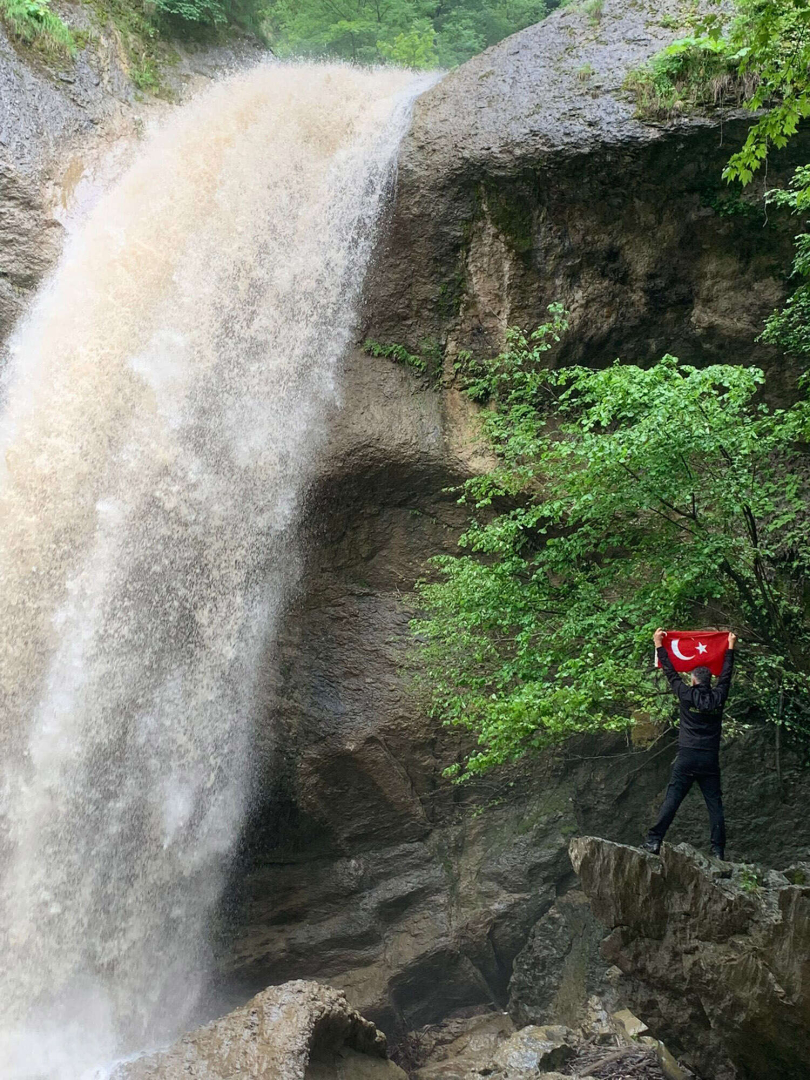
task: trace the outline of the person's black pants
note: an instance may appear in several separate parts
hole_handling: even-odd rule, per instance
[[[723,808],[719,759],[716,751],[681,748],[675,760],[667,792],[656,822],[649,833],[648,838],[662,840],[670,826],[681,803],[696,780],[699,785],[709,813],[712,847],[724,849],[726,840],[724,812]]]

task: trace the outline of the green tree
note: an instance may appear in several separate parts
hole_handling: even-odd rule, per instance
[[[724,173],[727,180],[748,184],[772,151],[782,149],[798,132],[800,123],[810,115],[810,5],[807,0],[737,0],[734,17],[727,24],[722,15],[714,14],[704,19],[700,29],[727,70],[734,69],[737,86],[743,88],[746,107],[760,114],[749,130],[745,143],[730,159]],[[810,234],[802,230],[796,237],[797,251],[792,274],[800,282],[784,309],[773,313],[766,323],[762,338],[797,356],[810,356]],[[789,208],[798,215],[805,215],[810,205],[810,165],[797,169],[788,190],[771,191],[767,198],[773,203]]]
[[[436,32],[431,24],[426,21],[416,23],[410,31],[397,34],[392,42],[378,41],[378,47],[381,55],[391,63],[408,68],[417,69],[428,69],[436,66],[437,58],[435,47]]]
[[[158,28],[178,36],[204,28],[220,28],[228,26],[236,26],[254,33],[262,34],[266,11],[266,0],[154,0],[153,21]]]
[[[803,725],[810,686],[805,576],[810,564],[810,520],[807,509],[807,483],[798,445],[807,435],[810,413],[804,400],[788,410],[770,409],[758,399],[764,378],[760,370],[721,365],[698,370],[667,356],[649,370],[619,363],[599,372],[578,367],[552,371],[543,366],[544,354],[566,329],[564,312],[553,307],[552,320],[529,336],[512,329],[506,351],[492,361],[462,366],[471,398],[484,403],[483,434],[499,460],[496,468],[465,483],[461,496],[474,512],[459,555],[433,559],[437,578],[417,587],[424,613],[413,625],[434,715],[474,732],[479,746],[459,772],[463,778],[586,729],[625,727],[635,716],[669,716],[670,702],[650,676],[654,626],[716,621],[735,625],[745,637],[746,676],[737,682],[736,714],[744,715],[754,702],[789,725]]]
[[[416,68],[449,67],[462,62],[512,33],[542,19],[548,13],[544,0],[379,0],[268,0],[266,27],[272,46],[282,56],[332,57],[363,63],[393,62]]]

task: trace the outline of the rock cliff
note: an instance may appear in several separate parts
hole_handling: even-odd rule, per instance
[[[531,990],[532,979],[546,979],[529,934],[572,883],[565,848],[568,836],[587,830],[635,843],[660,801],[674,747],[664,739],[649,754],[618,739],[596,740],[460,792],[441,778],[461,750],[459,737],[427,720],[408,691],[407,595],[427,556],[452,547],[462,520],[444,488],[477,468],[474,427],[449,375],[458,348],[497,349],[507,323],[534,324],[558,298],[572,309],[572,334],[555,361],[652,358],[669,349],[687,358],[757,360],[791,383],[776,354],[753,342],[762,317],[784,294],[793,225],[773,217],[765,229],[754,196],[729,212],[719,170],[746,121],[720,112],[660,126],[643,123],[622,86],[625,73],[677,35],[678,5],[629,5],[607,0],[597,20],[576,4],[504,42],[449,76],[421,99],[401,154],[397,196],[367,289],[362,336],[446,358],[445,386],[437,388],[405,369],[357,350],[346,359],[344,408],[334,417],[330,448],[310,497],[303,535],[308,556],[302,590],[290,611],[278,654],[267,664],[267,721],[260,733],[256,810],[226,909],[222,951],[223,982],[236,994],[251,992],[273,979],[307,975],[345,987],[353,1003],[387,1029],[436,1021],[456,1008],[494,1002],[528,1021],[567,997],[558,972],[549,972],[545,990]],[[771,744],[752,733],[724,751],[733,849],[745,858],[794,858],[804,850],[803,832],[784,827],[785,818],[800,824],[807,777],[791,754],[784,803],[779,800]],[[702,844],[705,830],[702,805],[685,805],[676,837]],[[567,971],[582,993],[598,974],[572,956]],[[556,924],[561,961],[571,953],[567,907]]]
[[[800,1080],[810,1074],[810,864],[795,866],[782,873],[708,860],[687,845],[664,845],[660,858],[594,837],[573,839],[570,857],[595,914],[611,932],[602,945],[604,957],[622,970],[621,993],[650,1028],[702,1076],[714,1080]]]
[[[617,841],[637,841],[661,797],[674,748],[668,739],[645,751],[616,736],[587,740],[461,791],[441,777],[462,750],[458,736],[429,721],[408,691],[407,596],[429,555],[452,548],[464,519],[446,487],[475,471],[481,460],[469,408],[452,386],[450,367],[458,349],[497,350],[507,324],[533,325],[557,299],[572,309],[572,332],[553,362],[651,359],[669,350],[689,360],[737,359],[765,364],[789,390],[792,376],[776,354],[753,342],[763,317],[785,294],[794,225],[776,215],[764,223],[754,192],[732,202],[719,181],[720,169],[746,119],[720,112],[663,125],[643,123],[622,86],[625,74],[679,34],[680,4],[604,1],[598,17],[573,4],[450,74],[419,103],[401,155],[398,189],[367,289],[358,342],[367,337],[445,359],[446,385],[438,388],[392,362],[354,350],[346,359],[343,396],[301,526],[306,573],[264,674],[265,720],[257,734],[253,812],[223,908],[218,941],[223,1001],[240,1003],[269,983],[304,976],[330,981],[385,1029],[435,1022],[458,1008],[507,1004],[519,1023],[572,1022],[604,975],[595,947],[601,934],[575,896],[567,848],[570,836],[596,830]],[[0,36],[0,334],[4,334],[61,248],[63,200],[106,145],[132,136],[153,107],[140,102],[109,39],[82,51],[64,80],[29,63]],[[784,751],[782,791],[777,785],[770,742],[753,732],[724,749],[732,850],[749,859],[796,859],[806,847],[801,828],[810,782],[789,747]],[[180,57],[178,94],[215,71],[259,55],[247,42],[237,51]],[[686,803],[672,836],[697,843],[705,838],[702,806]],[[774,156],[768,179],[785,175],[792,161]],[[801,140],[790,151],[808,157]]]
[[[627,74],[676,37],[685,35],[686,9],[676,0],[652,4],[606,0],[595,15],[588,4],[573,4],[466,63],[421,99],[402,155],[396,208],[368,301],[369,335],[379,341],[401,341],[417,352],[426,341],[481,352],[498,351],[506,325],[533,326],[542,321],[549,303],[560,300],[570,309],[572,330],[556,357],[557,362],[609,363],[616,358],[647,361],[669,351],[687,361],[729,359],[779,368],[779,355],[754,343],[763,319],[783,297],[792,226],[785,218],[765,217],[755,185],[741,199],[720,180],[721,169],[749,123],[741,113],[717,112],[664,124],[643,122],[623,84]],[[768,183],[785,176],[797,158],[777,155]],[[790,155],[806,160],[804,140],[792,145]]]

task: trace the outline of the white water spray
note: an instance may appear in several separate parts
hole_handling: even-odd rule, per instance
[[[0,420],[0,718],[0,1075],[6,1080],[74,1080],[119,1055],[168,1039],[188,1024],[208,974],[210,925],[244,813],[258,674],[298,564],[291,530],[328,411],[337,401],[339,360],[351,337],[359,291],[411,103],[423,85],[402,71],[365,72],[342,67],[268,65],[221,83],[173,115],[83,224],[13,343]]]

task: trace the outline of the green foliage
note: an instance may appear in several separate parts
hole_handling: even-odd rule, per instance
[[[796,289],[782,311],[776,311],[768,318],[761,339],[778,346],[795,356],[810,356],[810,234],[803,232],[795,237],[796,252],[793,262],[793,276],[804,280]],[[810,207],[810,165],[796,169],[788,190],[772,190],[767,197],[770,203],[789,208],[796,214],[806,213]]]
[[[411,69],[428,69],[436,66],[438,58],[435,48],[436,30],[426,21],[421,25],[416,25],[408,32],[401,32],[389,43],[381,40],[378,44],[381,55],[391,63]]]
[[[12,36],[25,43],[33,46],[46,55],[54,57],[71,55],[75,49],[75,43],[73,35],[62,19],[50,9],[48,0],[0,0],[0,18]]]
[[[704,34],[680,39],[656,55],[643,67],[628,74],[625,85],[636,97],[639,114],[645,117],[665,119],[697,107],[737,103],[745,100],[751,89],[747,81],[740,77],[739,66],[740,58],[736,49],[724,39]]]
[[[598,24],[601,20],[604,9],[604,0],[585,0],[583,7],[589,18],[593,24]]]
[[[800,121],[810,115],[810,5],[807,0],[736,0],[734,17],[728,20],[724,11],[694,20],[695,34],[672,44],[654,57],[644,69],[631,74],[627,85],[637,93],[641,112],[665,115],[700,105],[738,102],[762,114],[750,129],[743,147],[731,157],[724,176],[747,184],[762,165],[771,147],[782,148],[797,131]]]
[[[442,361],[442,351],[435,342],[425,342],[420,345],[421,354],[411,354],[402,344],[393,343],[384,345],[368,339],[364,344],[364,350],[370,355],[392,359],[414,371],[419,375],[435,381],[441,377]]]
[[[724,13],[713,13],[695,22],[697,36],[677,42],[654,58],[646,68],[632,74],[627,85],[638,95],[640,113],[664,118],[697,105],[729,103],[730,98],[759,113],[740,149],[732,155],[723,174],[726,180],[746,186],[766,161],[770,150],[783,148],[797,132],[801,121],[810,115],[810,5],[807,0],[737,0],[733,18],[727,19]],[[762,339],[800,357],[810,355],[810,234],[801,231],[796,238],[797,249],[792,275],[801,280],[784,309],[768,318]],[[798,168],[788,191],[769,192],[769,201],[800,214],[810,209],[810,168]],[[732,199],[717,212],[745,212],[745,203]]]
[[[221,0],[155,0],[155,10],[157,15],[166,19],[184,21],[190,23],[197,23],[210,26],[224,25],[226,21],[226,14]]]
[[[701,202],[712,209],[719,217],[742,217],[756,219],[763,225],[767,223],[767,219],[761,197],[755,195],[746,197],[741,184],[731,181],[726,184],[706,184],[701,193]]]
[[[279,56],[331,57],[372,64],[388,61],[415,68],[451,67],[462,62],[512,33],[542,19],[548,13],[544,0],[355,0],[266,0],[265,25],[271,45]]]
[[[784,727],[803,727],[807,707],[810,622],[803,588],[810,557],[807,477],[798,445],[810,430],[810,410],[804,401],[787,410],[770,410],[758,400],[764,377],[759,370],[717,365],[699,371],[667,356],[649,370],[619,363],[599,372],[579,367],[551,371],[543,365],[544,355],[566,330],[565,313],[553,306],[551,321],[530,335],[510,330],[506,352],[491,361],[461,364],[470,397],[485,404],[482,433],[498,460],[497,468],[464,484],[460,498],[473,512],[459,555],[434,558],[435,577],[417,587],[424,615],[412,623],[434,715],[474,732],[479,746],[459,772],[462,779],[583,730],[623,728],[634,718],[671,717],[672,696],[651,677],[653,628],[721,621],[739,628],[744,640],[733,715],[747,716],[755,705],[774,717],[781,698]]]
[[[104,27],[111,23],[115,27],[117,38],[126,57],[130,77],[137,88],[152,93],[160,92],[159,61],[165,58],[165,48],[161,48],[161,35],[159,25],[146,14],[142,6],[131,0],[89,0],[89,4],[100,27]]]
[[[764,884],[764,878],[761,872],[755,866],[742,865],[737,872],[737,879],[742,889],[747,892],[754,892]]]
[[[764,162],[771,147],[782,148],[797,131],[800,120],[810,115],[810,6],[806,0],[737,0],[737,17],[732,21],[727,35],[728,47],[737,50],[740,75],[751,77],[756,83],[746,105],[753,110],[767,109],[749,131],[745,144],[730,160],[725,173],[726,177],[747,183]],[[719,39],[721,29],[716,24],[710,31]]]
[[[155,20],[176,33],[195,29],[237,26],[255,33],[261,32],[262,24],[266,14],[266,0],[154,0]]]

